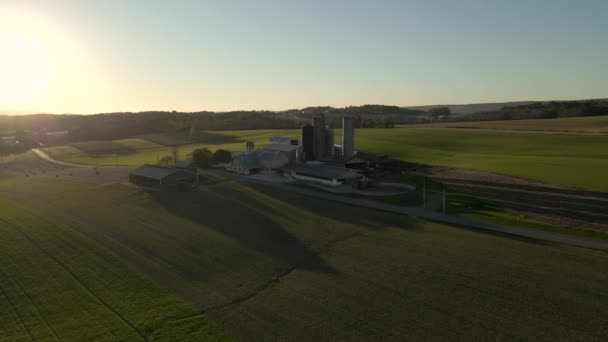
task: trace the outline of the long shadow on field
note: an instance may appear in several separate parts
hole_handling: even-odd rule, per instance
[[[322,200],[312,199],[305,201],[298,199],[298,195],[283,191],[260,186],[254,186],[257,191],[271,195],[291,204],[318,214],[319,216],[359,225],[371,230],[389,227],[404,229],[410,231],[423,231],[422,225],[424,221],[410,218],[404,215],[389,213],[373,209],[368,209],[344,205]],[[454,224],[448,225],[480,234],[494,236],[506,239],[538,245],[551,245],[554,243],[529,237],[520,236],[499,232],[475,228]]]
[[[242,243],[250,248],[275,259],[286,263],[295,268],[303,268],[311,271],[332,273],[336,272],[319,255],[319,253],[310,248],[297,238],[286,231],[276,222],[269,217],[253,207],[243,205],[239,202],[248,198],[241,193],[241,198],[235,198],[215,196],[208,193],[194,192],[192,193],[159,193],[150,195],[170,212],[188,219],[198,224],[204,225],[218,232]]]

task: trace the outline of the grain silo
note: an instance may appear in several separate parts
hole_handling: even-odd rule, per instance
[[[306,125],[302,127],[302,147],[304,155],[304,160],[309,161],[314,160],[314,128],[310,125]]]
[[[354,156],[354,118],[350,115],[345,115],[343,118],[343,133],[342,138],[343,157],[346,161]]]
[[[325,119],[323,114],[315,114],[313,121],[314,135],[313,152],[314,156],[314,160],[319,160],[323,158],[325,154],[326,147],[325,140]]]
[[[254,143],[251,141],[247,141],[246,144],[246,154],[251,154],[254,150]]]
[[[335,153],[334,152],[334,146],[335,142],[334,137],[334,130],[326,127],[325,132],[325,157],[329,158],[333,158]]]

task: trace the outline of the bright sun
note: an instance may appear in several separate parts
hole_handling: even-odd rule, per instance
[[[48,48],[42,44],[32,36],[22,32],[16,31],[4,30],[0,29],[0,107],[9,106],[18,106],[27,103],[46,91],[50,84],[53,74],[53,62]]]

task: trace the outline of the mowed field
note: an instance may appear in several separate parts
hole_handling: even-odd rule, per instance
[[[608,136],[593,136],[498,132],[450,129],[446,128],[410,128],[404,127],[391,129],[356,129],[356,149],[379,154],[386,154],[397,159],[434,165],[473,169],[532,179],[549,183],[579,187],[593,190],[608,191],[608,179],[605,175],[608,169]],[[137,150],[134,154],[112,156],[114,157],[89,155],[70,147],[58,147],[46,149],[51,155],[63,161],[93,165],[137,165],[145,163],[154,163],[164,155],[171,155],[171,148],[138,139],[128,139],[116,141]],[[252,130],[248,131],[228,131],[219,133],[233,138],[211,144],[183,145],[177,148],[182,157],[199,147],[206,147],[212,149],[243,149],[245,141],[252,140],[258,146],[267,145],[269,137],[276,136],[299,137],[299,130]],[[336,141],[340,141],[341,129],[336,131]]]
[[[595,116],[593,117],[579,117],[567,118],[545,119],[517,120],[491,121],[464,122],[442,123],[435,123],[431,125],[419,125],[423,127],[466,128],[475,129],[519,130],[526,131],[568,132],[597,133],[604,133],[608,134],[608,116]]]
[[[501,236],[421,221],[395,215],[306,198],[295,194],[219,180],[192,194],[148,194],[127,186],[106,186],[40,177],[14,178],[0,182],[2,213],[11,212],[11,218],[1,220],[0,279],[2,317],[0,331],[5,340],[28,339],[27,330],[41,339],[58,336],[64,340],[138,339],[136,331],[170,336],[203,328],[203,333],[216,333],[205,317],[210,317],[242,340],[516,340],[604,340],[608,338],[608,254],[604,252]],[[175,299],[174,295],[191,304],[194,310]]]

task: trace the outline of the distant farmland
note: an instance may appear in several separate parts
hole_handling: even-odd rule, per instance
[[[457,128],[486,129],[511,130],[536,131],[561,132],[605,133],[608,134],[608,116],[595,116],[591,117],[581,117],[548,119],[520,120],[490,121],[461,122],[443,123],[435,123],[431,125],[420,125],[417,127],[434,127]]]
[[[593,190],[608,191],[608,179],[605,175],[608,169],[608,136],[581,136],[542,134],[517,134],[505,132],[496,132],[461,130],[442,128],[396,128],[392,129],[356,129],[356,149],[388,155],[398,159],[435,165],[474,169],[533,179],[551,183],[581,187]],[[93,165],[136,165],[146,163],[155,163],[160,156],[173,154],[171,148],[138,139],[128,139],[116,141],[136,150],[136,153],[111,157],[98,157],[73,150],[67,151],[61,147],[47,149],[53,156],[63,161]],[[196,148],[205,147],[212,149],[243,149],[245,141],[252,140],[258,146],[266,145],[270,136],[282,136],[299,137],[299,130],[250,130],[248,131],[227,131],[220,134],[233,136],[235,141],[227,143],[196,144],[182,145],[178,147],[179,154],[182,158]],[[336,141],[340,142],[341,130],[337,129],[336,134]]]
[[[0,249],[0,287],[7,293],[2,297],[0,329],[9,340],[27,336],[27,330],[40,339],[53,339],[53,331],[66,340],[110,330],[125,339],[138,339],[137,330],[168,341],[184,333],[219,334],[204,316],[197,316],[195,310],[203,311],[237,337],[247,340],[376,340],[385,339],[438,340],[496,340],[515,339],[538,340],[602,340],[608,338],[608,297],[604,296],[608,277],[608,253],[471,231],[348,206],[305,198],[293,194],[233,183],[217,183],[196,193],[171,196],[148,194],[121,186],[105,186],[39,177],[30,179],[10,179],[0,182],[0,195],[20,205],[0,202],[3,214],[9,209],[10,221],[0,221],[2,245],[13,247]],[[168,291],[197,308],[192,310],[164,291]],[[12,312],[7,300],[17,305],[22,321]],[[193,318],[173,321],[169,317],[189,317]],[[91,193],[95,193],[95,205],[90,205]],[[148,279],[165,289],[158,289]]]

